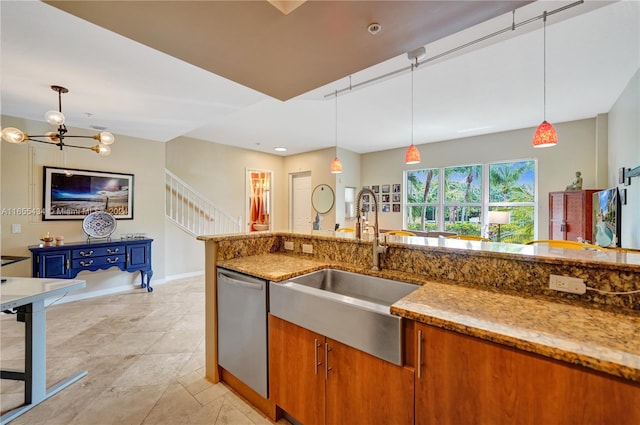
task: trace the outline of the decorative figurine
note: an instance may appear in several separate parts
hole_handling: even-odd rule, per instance
[[[583,180],[581,176],[581,172],[580,171],[576,171],[575,177],[572,183],[571,184],[567,186],[565,190],[581,190],[582,188],[582,184]]]

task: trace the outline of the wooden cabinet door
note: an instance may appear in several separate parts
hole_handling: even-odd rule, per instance
[[[565,192],[549,192],[549,239],[554,240],[563,240],[566,238],[565,233]]]
[[[438,328],[416,324],[416,334],[419,330],[423,336],[421,343],[421,377],[416,376],[416,424],[555,424],[614,424],[619,425],[640,423],[640,385],[503,346]]]
[[[325,423],[325,406],[324,345],[325,337],[271,315],[269,315],[269,379],[270,399],[300,422],[306,425],[321,425]]]
[[[69,278],[70,276],[69,272],[70,260],[70,251],[56,251],[39,255],[38,273],[37,277],[44,278]]]
[[[579,238],[590,240],[589,234],[586,233],[586,217],[587,213],[591,214],[591,210],[586,211],[585,194],[583,191],[569,191],[565,193],[565,202],[566,208],[565,213],[566,227],[565,238],[566,240],[575,241]],[[592,222],[589,219],[589,224]]]
[[[398,366],[328,338],[326,338],[329,370],[326,385],[326,424],[399,424],[408,425],[414,423],[414,380],[413,369]]]

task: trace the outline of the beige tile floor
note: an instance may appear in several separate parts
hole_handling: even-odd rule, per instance
[[[51,385],[79,370],[88,370],[87,376],[13,421],[12,425],[34,424],[43,425],[129,425],[268,424],[272,423],[222,384],[212,384],[204,378],[204,277],[171,281],[154,287],[153,294],[141,289],[84,300],[52,305],[47,311],[47,386]],[[2,368],[23,369],[24,343],[24,324],[16,321],[15,315],[0,313],[0,361]],[[2,412],[21,404],[23,400],[24,383],[18,381],[2,380],[0,390]]]

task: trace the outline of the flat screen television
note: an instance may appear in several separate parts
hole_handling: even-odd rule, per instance
[[[593,214],[592,227],[593,243],[603,247],[620,247],[621,219],[621,209],[620,200],[617,187],[593,193],[593,200],[592,204]]]

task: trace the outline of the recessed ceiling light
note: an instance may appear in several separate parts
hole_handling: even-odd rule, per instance
[[[283,147],[276,147],[274,150],[278,152],[286,152],[287,150],[287,148]]]

